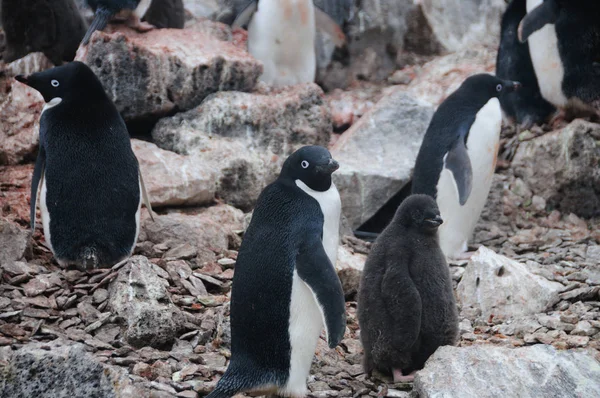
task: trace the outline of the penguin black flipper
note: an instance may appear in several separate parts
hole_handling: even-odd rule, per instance
[[[317,29],[327,34],[332,40],[336,47],[341,47],[346,44],[346,36],[342,29],[335,20],[330,17],[325,11],[317,6],[315,6],[315,24]]]
[[[305,244],[301,248],[296,259],[296,270],[301,280],[307,285],[314,295],[322,313],[327,334],[328,343],[330,348],[335,348],[343,338],[346,325],[344,296],[342,286],[333,266],[326,253],[320,239],[313,232],[306,237]]]
[[[466,135],[469,131],[469,127],[462,128],[459,137],[453,147],[448,152],[444,158],[444,167],[452,172],[459,196],[459,202],[461,206],[466,203],[470,195],[472,188],[472,177],[473,175],[471,163],[466,146]]]
[[[90,25],[82,41],[82,45],[86,45],[88,44],[92,34],[97,30],[103,30],[107,25],[110,20],[114,14],[114,12],[102,6],[100,6],[96,9],[94,19]]]
[[[528,39],[530,35],[541,29],[546,25],[555,23],[558,17],[560,11],[559,6],[555,0],[546,0],[541,4],[526,15],[519,25],[518,32],[519,40],[523,43]]]
[[[30,209],[30,222],[32,231],[35,231],[36,214],[38,191],[39,187],[40,187],[44,177],[45,159],[45,151],[43,145],[40,144],[39,148],[39,152],[36,161],[32,178],[31,188]]]
[[[232,25],[233,28],[239,27],[243,27],[248,25],[252,17],[257,10],[258,6],[258,0],[252,0],[248,2],[248,3],[235,19]]]

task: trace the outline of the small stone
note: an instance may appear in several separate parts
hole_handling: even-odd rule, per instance
[[[584,347],[588,345],[590,338],[587,336],[575,336],[571,335],[566,338],[566,342],[570,348],[571,347],[575,348],[578,347]]]
[[[545,210],[546,208],[546,201],[544,198],[537,195],[532,196],[532,206],[536,211],[541,212]]]
[[[200,356],[204,362],[205,365],[211,368],[215,368],[224,367],[226,363],[226,359],[224,356],[217,353],[212,352],[210,353],[200,354]]]
[[[463,320],[459,322],[459,332],[461,335],[467,333],[472,333],[473,331],[473,329],[471,321],[468,319],[463,319]]]
[[[108,298],[109,294],[108,295],[108,290],[100,288],[95,291],[94,290],[93,296],[93,300],[92,300],[94,304],[99,304],[103,302]]]
[[[230,259],[232,258],[223,258],[216,261],[218,262],[218,263],[226,268],[231,268],[236,264],[236,260]]]
[[[578,322],[574,330],[572,330],[570,334],[572,335],[587,336],[592,336],[599,332],[599,329],[596,328],[592,326],[592,324],[588,321],[584,320]]]
[[[187,260],[195,257],[198,253],[197,249],[187,242],[173,248],[166,252],[163,256],[165,258],[170,258]]]
[[[579,318],[577,315],[573,314],[569,314],[565,313],[566,314],[561,314],[560,319],[563,323],[564,322],[572,324],[576,324],[578,322]]]
[[[134,365],[132,372],[135,375],[150,379],[152,378],[151,366],[143,362],[139,362]]]
[[[184,390],[186,391],[182,391],[177,394],[177,397],[184,398],[197,398],[198,396],[199,395],[195,392],[190,390]]]
[[[182,260],[178,260],[174,261],[171,261],[166,264],[166,269],[170,276],[172,280],[185,279],[189,278],[192,274],[192,270],[186,261]]]

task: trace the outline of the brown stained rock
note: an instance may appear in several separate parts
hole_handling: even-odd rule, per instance
[[[9,164],[13,165],[27,161],[34,160],[37,146],[39,130],[39,116],[44,105],[43,97],[35,90],[17,81],[13,81],[11,92],[0,104],[0,165]]]
[[[115,33],[95,32],[87,46],[80,49],[77,58],[89,65],[100,79],[110,98],[111,98],[126,121],[152,116],[162,116],[174,110],[188,110],[200,104],[210,94],[222,90],[251,91],[262,73],[262,65],[243,50],[230,43],[200,31],[184,29],[165,29],[153,30],[142,34],[125,27],[119,27]]]
[[[209,97],[199,106],[193,110],[160,120],[151,134],[158,147],[193,157],[193,161],[201,165],[204,170],[215,170],[217,174],[217,197],[241,209],[249,210],[264,187],[275,179],[285,158],[299,147],[306,145],[328,145],[331,131],[331,117],[321,89],[313,84],[302,84],[278,90],[266,90],[254,93],[220,92]]]

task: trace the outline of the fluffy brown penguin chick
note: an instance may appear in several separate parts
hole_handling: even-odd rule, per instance
[[[366,262],[359,290],[358,301],[358,318],[361,331],[360,335],[365,352],[364,369],[369,375],[375,369],[385,374],[392,374],[395,382],[405,382],[414,380],[414,372],[422,368],[426,360],[442,345],[454,345],[458,334],[458,316],[448,264],[438,242],[437,230],[442,221],[438,207],[434,199],[426,195],[412,195],[402,203],[391,222],[377,239]]]

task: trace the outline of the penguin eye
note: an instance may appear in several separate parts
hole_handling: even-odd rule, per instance
[[[56,80],[54,79],[52,80],[51,81],[51,85],[56,88],[57,87],[61,84]]]
[[[309,162],[305,160],[304,159],[301,163],[302,168],[306,169],[307,168],[309,167]]]
[[[496,87],[497,92],[500,92],[501,91],[503,87],[502,84],[498,84]]]

